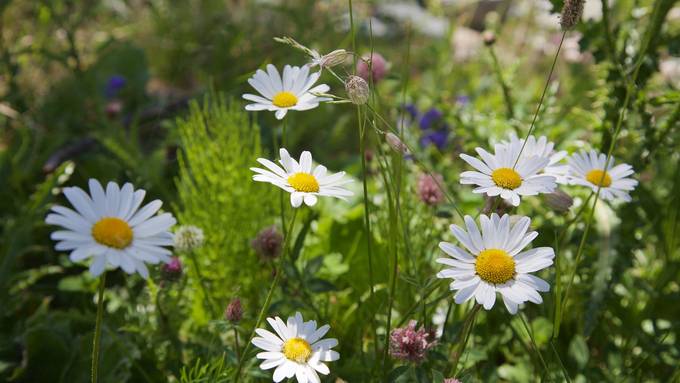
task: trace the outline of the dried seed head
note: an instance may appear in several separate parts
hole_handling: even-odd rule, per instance
[[[580,20],[583,13],[585,0],[565,0],[560,19],[560,24],[563,30],[565,31],[573,29]]]
[[[339,49],[331,52],[325,55],[321,56],[318,52],[314,51],[313,53],[312,66],[318,65],[322,68],[330,68],[344,63],[349,55],[350,53],[343,49]]]
[[[232,300],[228,305],[224,312],[225,319],[233,323],[237,323],[242,319],[243,313],[241,302],[238,297]]]
[[[362,78],[358,76],[351,76],[346,80],[345,85],[346,91],[351,102],[357,105],[365,104],[368,100],[369,96],[369,87],[367,82]]]
[[[408,154],[409,152],[407,145],[402,142],[398,136],[388,131],[385,135],[385,139],[388,145],[394,150],[402,154]]]
[[[573,198],[563,191],[559,189],[555,189],[552,193],[547,194],[543,194],[546,204],[554,211],[558,213],[567,213],[573,204]]]

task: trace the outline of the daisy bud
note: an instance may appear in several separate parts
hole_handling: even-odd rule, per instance
[[[242,319],[243,313],[242,307],[241,303],[240,298],[234,298],[228,305],[225,311],[224,315],[225,319],[233,323],[238,323]]]
[[[174,238],[174,245],[177,250],[182,251],[190,251],[198,248],[202,246],[204,241],[204,235],[203,231],[199,228],[195,226],[191,225],[185,225],[181,226],[176,230]]]
[[[273,225],[260,231],[257,235],[251,242],[251,246],[259,256],[265,259],[273,259],[277,257],[281,254],[283,239],[283,235],[278,231],[276,226]]]
[[[573,29],[575,25],[579,22],[583,12],[585,0],[565,0],[560,19],[560,24],[563,30],[565,31]]]
[[[183,268],[181,262],[179,258],[175,256],[171,258],[170,262],[161,266],[161,276],[164,281],[173,282],[179,280],[182,275]]]
[[[346,61],[349,54],[350,53],[343,49],[339,49],[331,52],[325,55],[313,58],[313,65],[318,65],[323,68],[330,68],[342,64]]]
[[[384,78],[387,73],[387,63],[384,57],[378,53],[374,53],[363,57],[357,63],[357,74],[365,80],[369,81],[371,76],[374,84],[377,83]],[[369,72],[369,67],[370,69],[370,75]]]
[[[389,132],[385,134],[385,139],[388,145],[394,150],[399,153],[403,154],[407,154],[409,151],[407,146],[402,142],[398,136],[390,132]]]
[[[432,206],[438,205],[444,201],[444,194],[439,185],[443,185],[443,177],[439,174],[424,174],[419,177],[418,184],[418,193],[421,200],[426,204]]]
[[[448,379],[444,379],[443,383],[461,383],[461,381],[455,378],[446,378]]]
[[[494,32],[488,30],[483,32],[482,36],[485,46],[489,46],[493,45],[496,41],[496,37]]]
[[[563,191],[559,189],[555,189],[552,193],[544,194],[544,198],[547,205],[557,213],[567,213],[573,204],[573,198]]]
[[[362,78],[358,76],[350,76],[345,84],[346,91],[352,103],[359,105],[365,104],[368,100],[369,94],[369,87],[367,82]]]

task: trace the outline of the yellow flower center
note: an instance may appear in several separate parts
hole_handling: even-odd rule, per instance
[[[476,272],[484,281],[495,284],[502,284],[513,278],[515,274],[515,260],[506,252],[499,249],[487,249],[480,252],[476,259],[475,266]]]
[[[133,239],[133,232],[128,223],[118,218],[112,217],[106,217],[93,224],[91,232],[93,237],[100,244],[118,249],[122,249],[128,247]]]
[[[510,168],[498,168],[492,172],[491,178],[497,186],[507,189],[513,190],[517,188],[521,185],[522,181],[521,176],[514,170]]]
[[[291,107],[297,105],[298,99],[295,94],[287,91],[283,91],[278,93],[273,97],[272,102],[275,106],[285,108]]]
[[[612,181],[611,176],[605,171],[596,169],[589,171],[586,175],[586,180],[596,186],[607,187],[611,185]]]
[[[310,357],[312,353],[312,349],[309,343],[305,340],[301,338],[291,338],[286,341],[283,346],[283,353],[286,358],[292,361],[299,363],[305,363]]]
[[[289,185],[299,192],[319,192],[319,186],[318,182],[314,176],[308,173],[296,173],[288,177],[288,181]]]

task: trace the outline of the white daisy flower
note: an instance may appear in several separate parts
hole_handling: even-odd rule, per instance
[[[611,200],[620,199],[626,202],[632,201],[629,194],[637,185],[639,181],[628,177],[635,172],[630,165],[624,163],[614,166],[615,161],[612,156],[605,172],[606,155],[592,150],[590,152],[582,151],[578,153],[574,153],[568,160],[569,171],[568,175],[570,183],[589,187],[596,192],[601,185],[600,196],[603,200]]]
[[[568,171],[568,165],[559,163],[567,156],[567,151],[555,151],[555,143],[548,141],[547,136],[542,136],[537,139],[531,134],[527,140],[523,150],[521,152],[521,157],[526,159],[533,157],[549,158],[549,162],[539,173],[555,177],[557,183],[562,184],[567,184],[568,182],[566,175]],[[511,134],[509,141],[502,141],[501,145],[510,145],[522,147],[525,141],[523,138],[519,139],[515,134]]]
[[[253,338],[252,343],[257,347],[265,351],[255,355],[259,359],[264,359],[259,368],[265,370],[276,367],[273,376],[273,382],[279,382],[286,378],[296,377],[298,383],[319,383],[320,379],[317,373],[325,375],[331,373],[325,362],[337,361],[340,357],[338,352],[331,349],[339,344],[337,339],[330,338],[326,339],[320,339],[331,329],[327,324],[318,328],[315,321],[304,322],[301,314],[297,312],[294,317],[289,317],[286,324],[278,317],[266,319],[277,334],[264,329],[255,329],[259,337]]]
[[[70,251],[70,258],[74,263],[92,257],[93,261],[90,266],[90,272],[95,276],[102,274],[108,265],[114,268],[120,267],[128,274],[138,273],[146,279],[149,275],[145,263],[156,264],[161,261],[168,263],[172,252],[162,246],[173,246],[173,235],[168,229],[177,222],[169,212],[152,217],[160,208],[163,202],[155,200],[140,208],[146,192],[142,190],[134,190],[132,184],[126,182],[121,189],[115,182],[109,182],[105,190],[97,180],[89,179],[89,196],[83,189],[76,187],[64,188],[63,193],[75,209],[55,205],[51,210],[54,212],[46,217],[46,223],[63,227],[67,230],[54,231],[50,237],[58,242],[54,248],[59,251]]]
[[[551,193],[556,187],[555,177],[550,175],[538,174],[538,172],[546,167],[551,160],[545,156],[518,157],[521,149],[519,141],[513,143],[496,145],[493,155],[481,148],[475,149],[483,161],[465,154],[459,156],[478,171],[466,171],[461,174],[460,183],[478,185],[472,192],[476,193],[483,193],[489,196],[499,196],[508,201],[514,206],[518,206],[520,202],[520,196],[527,195],[536,195],[540,193]]]
[[[249,84],[259,92],[262,96],[251,94],[243,94],[243,98],[255,103],[246,105],[245,109],[251,111],[258,111],[263,110],[274,111],[277,119],[283,119],[289,109],[301,111],[316,108],[320,102],[332,100],[328,97],[317,97],[315,94],[329,92],[330,86],[323,84],[312,87],[320,76],[320,72],[310,74],[308,64],[301,67],[285,65],[282,78],[274,65],[268,64],[265,71],[258,69],[253,77],[248,80]]]
[[[437,278],[451,278],[455,280],[450,284],[451,291],[458,290],[454,297],[456,303],[461,304],[473,298],[487,310],[492,308],[496,299],[496,292],[500,293],[506,307],[510,313],[515,314],[519,305],[527,301],[539,304],[543,302],[539,292],[549,291],[549,283],[529,273],[541,270],[553,264],[554,252],[551,247],[542,247],[521,251],[539,235],[536,231],[528,232],[531,220],[527,217],[522,217],[512,226],[509,214],[501,217],[494,213],[490,218],[485,215],[480,215],[481,233],[472,216],[464,216],[466,230],[456,225],[450,227],[453,234],[465,249],[446,242],[441,242],[438,247],[453,258],[441,258],[436,261],[449,267],[437,273]]]
[[[280,152],[280,163],[282,167],[269,160],[260,157],[257,161],[268,169],[256,168],[250,168],[257,174],[253,176],[253,180],[261,182],[268,182],[290,193],[292,206],[298,208],[303,202],[309,206],[315,206],[318,196],[336,197],[341,199],[354,194],[341,186],[353,181],[344,179],[345,172],[341,172],[327,175],[327,168],[318,164],[312,172],[312,157],[310,152],[306,151],[302,152],[299,162],[291,158],[287,150],[282,148]]]

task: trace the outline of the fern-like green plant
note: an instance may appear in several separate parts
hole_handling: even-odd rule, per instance
[[[255,297],[260,289],[260,278],[266,278],[268,272],[257,265],[259,261],[250,247],[250,241],[265,224],[271,224],[273,201],[277,201],[272,188],[252,181],[252,173],[250,169],[262,155],[259,130],[242,108],[227,101],[220,95],[213,94],[205,97],[203,103],[192,102],[189,115],[177,122],[181,145],[179,156],[179,176],[177,180],[179,203],[177,210],[180,223],[195,225],[204,230],[206,241],[196,254],[204,281],[199,281],[196,272],[189,272],[189,282],[195,294],[201,294],[201,283],[207,285],[211,301],[218,306],[212,310],[220,313],[230,298],[237,292],[244,297]],[[205,323],[205,297],[194,296],[193,320],[199,323]]]

